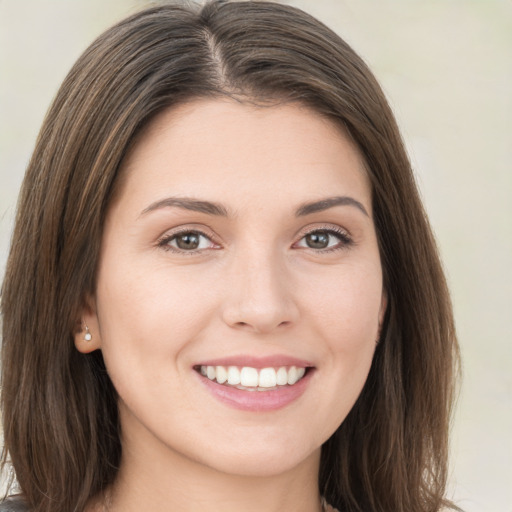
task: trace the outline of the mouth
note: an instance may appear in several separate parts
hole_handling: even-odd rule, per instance
[[[232,365],[227,366],[219,365],[198,365],[193,368],[204,377],[211,381],[221,385],[247,391],[259,391],[261,392],[277,390],[281,388],[293,386],[303,379],[311,368],[293,365],[289,366],[270,367],[260,368],[245,366],[241,367]]]
[[[257,358],[245,357],[210,361],[195,365],[193,369],[201,382],[209,393],[222,403],[232,408],[250,412],[269,412],[284,408],[297,401],[305,392],[309,386],[316,368],[306,361],[285,357]]]

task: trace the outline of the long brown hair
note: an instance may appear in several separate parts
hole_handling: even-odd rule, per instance
[[[15,228],[2,291],[3,331],[2,366],[2,402],[5,443],[3,460],[12,462],[24,499],[35,512],[82,511],[89,499],[114,481],[121,457],[117,397],[99,351],[84,356],[74,348],[73,335],[87,296],[94,293],[97,262],[105,214],[117,183],[120,164],[139,133],[158,112],[192,98],[228,95],[243,101],[299,101],[342,125],[357,144],[365,160],[372,186],[373,210],[388,298],[388,308],[381,338],[365,388],[345,421],[323,447],[319,479],[320,491],[338,510],[350,512],[433,512],[451,504],[444,499],[447,470],[447,438],[458,356],[450,301],[438,254],[394,117],[377,82],[364,63],[343,40],[317,20],[295,8],[268,2],[224,2],[217,0],[200,7],[165,5],[144,10],[109,29],[86,50],[66,77],[45,120],[21,190]]]

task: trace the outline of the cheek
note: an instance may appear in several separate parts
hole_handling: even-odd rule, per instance
[[[179,395],[185,393],[182,376],[191,370],[183,363],[187,360],[180,357],[197,337],[212,309],[209,295],[198,293],[197,282],[191,283],[185,273],[171,272],[163,266],[152,265],[150,272],[145,264],[138,269],[134,259],[127,258],[130,264],[126,266],[122,258],[113,258],[108,266],[106,261],[100,270],[98,281],[97,304],[103,357],[110,377],[123,403],[132,411],[157,410],[168,422],[170,413],[158,400],[172,389]]]
[[[208,310],[209,294],[200,289],[200,282],[191,282],[190,273],[176,269],[171,270],[164,265],[142,265],[138,270],[135,259],[126,264],[119,260],[104,264],[98,280],[98,306],[102,327],[110,329],[109,338],[116,333],[110,331],[112,329],[150,338],[160,329],[163,335],[180,332],[193,326],[198,319],[198,312]]]
[[[324,440],[330,437],[345,419],[354,405],[364,386],[372,363],[378,327],[379,313],[382,296],[382,282],[380,265],[375,264],[369,265],[347,264],[329,270],[330,275],[317,275],[313,286],[312,282],[308,287],[307,299],[308,325],[316,347],[320,363],[316,377],[323,391],[318,398],[318,408],[329,412],[322,424],[320,439]]]
[[[323,333],[331,352],[358,353],[364,346],[375,343],[378,328],[380,307],[382,298],[382,281],[380,266],[370,267],[370,271],[365,267],[352,265],[341,268],[316,282],[315,286],[309,286],[309,309],[311,317],[319,332]]]
[[[151,381],[163,373],[157,370],[164,366],[179,361],[179,356],[210,316],[208,311],[212,311],[211,296],[198,290],[199,282],[190,282],[190,276],[185,272],[176,271],[170,272],[168,267],[155,265],[148,266],[144,264],[137,268],[136,258],[112,258],[109,262],[105,261],[100,269],[97,293],[97,306],[103,355],[110,374],[117,387],[123,386],[121,380],[129,379],[134,380]],[[179,372],[181,367],[177,366],[175,370]]]

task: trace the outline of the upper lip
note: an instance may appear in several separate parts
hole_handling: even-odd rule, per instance
[[[201,361],[193,366],[225,366],[250,367],[258,369],[273,367],[277,368],[285,366],[308,367],[314,366],[308,361],[298,358],[286,355],[273,355],[260,357],[248,355],[235,355],[233,356],[223,357]]]

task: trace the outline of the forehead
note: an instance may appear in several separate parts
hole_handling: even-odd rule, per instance
[[[136,192],[137,196],[171,195],[199,195],[222,200],[228,193],[232,199],[260,196],[277,199],[284,198],[301,200],[306,193],[313,197],[333,195],[333,188],[338,188],[337,192],[357,194],[362,200],[370,201],[370,187],[362,156],[355,145],[339,125],[301,104],[291,103],[272,106],[256,106],[227,99],[201,99],[170,108],[156,117],[141,135],[123,164],[124,186],[125,192]]]

